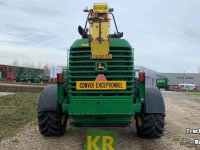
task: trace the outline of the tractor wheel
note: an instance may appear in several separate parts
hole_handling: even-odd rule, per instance
[[[135,77],[134,78],[134,103],[136,103],[136,99],[139,98],[139,79]]]
[[[163,134],[164,130],[165,131],[164,127],[165,123],[164,118],[165,118],[165,114],[150,114],[144,113],[140,116],[136,116],[136,125],[138,137],[139,136],[143,138],[160,138]]]
[[[64,97],[67,97],[67,79],[65,77],[63,84],[64,93]]]
[[[47,136],[55,135],[56,136],[60,136],[64,134],[65,132],[67,121],[67,116],[64,114],[60,115],[60,113],[53,111],[46,111],[38,113],[38,120],[39,130],[42,135]]]
[[[165,123],[164,118],[165,118],[165,114],[148,114],[144,112],[144,106],[142,106],[141,111],[141,115],[135,116],[136,122],[137,133],[139,137],[146,138],[158,138],[162,136],[165,129],[164,128]],[[136,102],[136,98],[139,98],[139,80],[138,78],[134,78],[134,102]]]

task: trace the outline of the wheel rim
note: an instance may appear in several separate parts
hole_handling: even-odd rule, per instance
[[[61,118],[61,125],[63,125],[65,121],[65,115],[62,115]]]
[[[138,116],[137,118],[138,122],[138,124],[141,128],[142,124],[142,118]]]

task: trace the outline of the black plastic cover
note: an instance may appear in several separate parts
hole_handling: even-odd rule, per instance
[[[160,91],[157,87],[146,87],[145,90],[145,112],[148,113],[165,113],[165,106],[163,97]]]
[[[57,93],[57,85],[47,85],[43,90],[39,99],[38,105],[37,112],[48,111],[56,111],[58,110]]]

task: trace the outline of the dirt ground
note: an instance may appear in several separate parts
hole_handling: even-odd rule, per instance
[[[186,128],[195,129],[200,129],[200,102],[195,101],[187,99],[179,98],[164,97],[166,108],[166,129],[165,133],[163,137],[159,139],[142,139],[137,137],[135,125],[134,124],[128,127],[122,128],[100,128],[102,129],[114,131],[119,132],[119,138],[117,148],[117,150],[155,150],[162,150],[164,149],[169,150],[182,149],[180,150],[193,149],[198,149],[200,150],[200,146],[194,146],[194,139],[200,139],[200,134],[186,134]],[[14,149],[32,149],[55,150],[59,149],[66,150],[83,150],[85,139],[86,132],[86,128],[73,128],[71,127],[67,128],[65,136],[59,137],[44,137],[39,134],[37,123],[30,123],[17,133],[15,137],[4,139],[1,142],[1,150]]]

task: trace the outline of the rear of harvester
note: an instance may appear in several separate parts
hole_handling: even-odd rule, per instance
[[[93,9],[84,11],[88,13],[86,24],[84,29],[79,26],[79,32],[83,38],[74,42],[70,48],[67,64],[67,69],[63,71],[63,73],[57,75],[57,85],[48,85],[42,92],[38,105],[38,123],[41,134],[46,136],[53,135],[64,135],[67,123],[71,126],[126,126],[132,123],[135,123],[137,128],[137,134],[141,137],[148,137],[152,138],[157,137],[161,137],[164,131],[164,126],[165,108],[163,99],[161,93],[157,88],[149,87],[145,87],[145,73],[141,72],[138,78],[135,77],[134,66],[133,48],[131,46],[125,39],[121,39],[123,33],[118,32],[115,20],[113,14],[111,13],[112,9],[108,9],[107,4],[94,4]],[[117,34],[109,34],[108,30],[110,20],[109,15],[113,16],[113,19],[117,30]],[[87,32],[87,22],[90,26]]]
[[[133,114],[134,112],[133,102],[134,92],[134,81],[133,58],[132,49],[130,45],[126,40],[122,39],[110,39],[113,41],[110,45],[110,54],[112,54],[112,59],[101,59],[103,60],[90,59],[91,47],[81,47],[82,44],[88,43],[87,39],[82,39],[74,42],[70,50],[69,60],[68,91],[68,97],[70,104],[69,108],[63,104],[63,111],[69,110],[69,119],[71,119],[74,124],[79,125],[85,124],[102,125],[122,125],[130,123],[134,118]],[[85,84],[85,89],[81,90],[76,90],[76,82],[79,81],[95,81],[98,75],[103,75],[106,81],[112,81],[126,81],[126,89],[122,90],[102,89],[101,90],[95,89],[96,90],[91,89],[87,90]],[[98,66],[99,64],[106,69],[98,70]],[[105,84],[101,84],[98,86],[102,86],[106,86]]]

